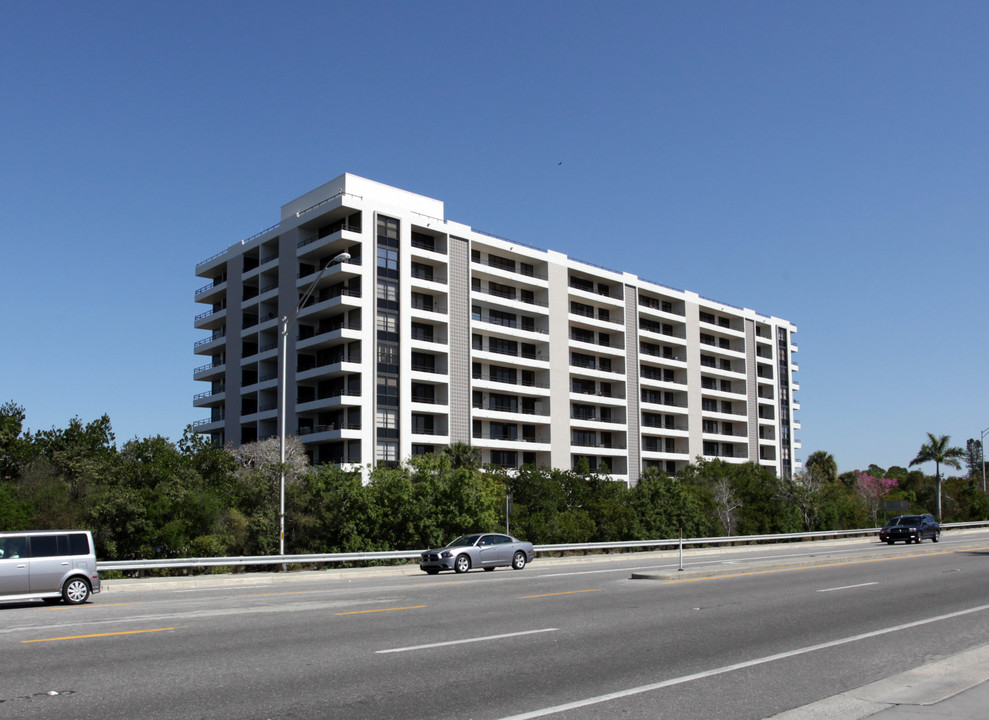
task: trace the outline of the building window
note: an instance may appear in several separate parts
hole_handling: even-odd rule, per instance
[[[398,443],[391,441],[378,441],[376,445],[376,458],[379,463],[388,464],[398,463]]]
[[[379,309],[398,310],[398,284],[392,281],[379,279],[377,282],[377,293],[376,293]]]
[[[378,409],[376,412],[376,421],[377,433],[379,438],[398,438],[398,411],[393,409]]]

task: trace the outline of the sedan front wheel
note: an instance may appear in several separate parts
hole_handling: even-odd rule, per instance
[[[466,555],[461,555],[456,558],[454,569],[456,573],[465,573],[471,568],[471,563],[470,558]]]

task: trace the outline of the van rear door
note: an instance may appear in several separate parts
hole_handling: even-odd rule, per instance
[[[29,593],[29,574],[26,543],[26,537],[0,537],[0,596],[7,595],[20,595]]]

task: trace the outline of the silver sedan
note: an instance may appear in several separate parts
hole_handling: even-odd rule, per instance
[[[510,567],[516,570],[522,570],[534,557],[533,545],[508,535],[495,533],[478,533],[459,537],[444,547],[423,552],[420,558],[420,569],[432,575],[442,570],[453,570],[458,573],[464,573],[473,568],[482,568],[487,571],[491,571],[500,566]]]

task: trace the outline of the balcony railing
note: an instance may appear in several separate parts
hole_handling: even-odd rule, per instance
[[[541,353],[537,352],[513,350],[495,345],[489,345],[479,344],[472,346],[472,351],[484,351],[508,356],[519,357],[535,360],[545,361],[549,361],[549,355],[545,352]]]
[[[331,423],[323,425],[307,426],[299,426],[298,433],[301,436],[312,434],[342,430],[361,430],[361,423],[345,423],[343,424]]]
[[[482,287],[473,287],[471,291],[475,293],[485,294],[494,297],[511,301],[519,302],[540,307],[548,307],[548,302],[538,301],[531,297],[525,297],[519,294],[481,288]]]
[[[200,340],[195,342],[194,347],[199,347],[207,344],[224,338],[225,336],[225,332],[220,332],[218,333],[214,333],[211,337]]]
[[[473,409],[478,409],[518,414],[545,416],[550,414],[548,410],[538,411],[534,408],[524,408],[517,406],[506,405],[499,403],[484,402],[480,403],[475,402],[471,404]]]
[[[512,385],[521,385],[519,386],[547,389],[550,387],[549,383],[541,383],[533,381],[525,381],[518,378],[514,378],[498,376],[494,376],[489,373],[485,374],[472,374],[472,379]]]

